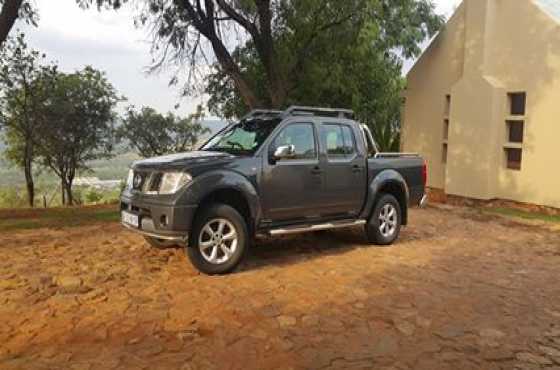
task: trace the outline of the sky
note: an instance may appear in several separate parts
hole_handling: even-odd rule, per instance
[[[16,27],[25,31],[30,45],[46,54],[49,59],[57,62],[63,71],[70,72],[89,65],[106,72],[108,78],[122,95],[126,96],[128,100],[119,107],[122,111],[126,105],[151,106],[162,112],[172,111],[178,114],[184,115],[194,112],[197,105],[205,103],[203,97],[193,98],[180,98],[178,86],[168,86],[172,71],[165,71],[156,75],[145,73],[151,61],[149,38],[145,30],[135,28],[133,19],[136,12],[132,5],[126,5],[118,11],[105,10],[100,12],[95,9],[84,10],[79,8],[74,0],[34,0],[40,17],[37,29],[18,23]],[[438,13],[450,16],[460,0],[434,0]],[[406,71],[414,61],[407,61],[404,67]]]

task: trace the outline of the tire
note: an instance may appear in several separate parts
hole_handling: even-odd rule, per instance
[[[393,195],[389,194],[381,194],[381,195],[377,202],[368,222],[365,226],[365,230],[368,241],[373,244],[386,246],[393,244],[398,237],[400,232],[402,219],[402,211],[399,203]]]
[[[227,205],[221,204],[213,204],[206,209],[196,218],[190,238],[189,246],[186,249],[187,255],[192,264],[201,272],[209,275],[224,274],[231,272],[240,264],[248,249],[249,240],[246,222],[237,210]]]
[[[144,236],[145,239],[151,247],[158,249],[165,249],[173,247],[177,246],[176,245],[176,243],[162,239],[154,238],[155,237]]]

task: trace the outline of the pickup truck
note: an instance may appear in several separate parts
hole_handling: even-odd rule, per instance
[[[401,226],[408,223],[408,205],[421,206],[426,202],[425,188],[427,172],[425,161],[416,154],[380,153],[369,129],[355,120],[351,110],[304,107],[295,106],[283,111],[255,110],[236,123],[231,124],[212,137],[196,151],[140,160],[132,164],[121,198],[121,217],[123,226],[143,235],[150,244],[156,247],[183,245],[192,264],[200,271],[207,274],[222,274],[230,272],[238,266],[256,237],[264,235],[272,236],[363,225],[368,242],[379,245],[390,245],[398,238]]]

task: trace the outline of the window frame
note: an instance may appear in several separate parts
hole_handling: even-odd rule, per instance
[[[520,171],[522,170],[523,162],[523,149],[519,147],[506,147],[505,149],[504,147],[505,156],[505,160],[506,170],[515,171]],[[509,157],[510,153],[515,151],[519,153],[519,161],[510,161]],[[518,163],[518,165],[512,166],[509,165],[512,163]]]
[[[291,120],[286,123],[277,127],[277,132],[273,132],[270,138],[270,140],[267,146],[269,155],[277,148],[276,144],[276,140],[282,133],[286,129],[291,126],[296,125],[306,125],[310,126],[312,130],[314,143],[315,157],[313,158],[307,158],[303,159],[299,158],[295,159],[282,159],[276,161],[275,165],[307,164],[317,164],[319,161],[319,152],[318,137],[315,122],[309,121]]]
[[[319,137],[321,142],[321,146],[325,145],[323,149],[327,162],[333,163],[342,162],[350,162],[354,160],[358,155],[359,150],[357,145],[356,136],[352,125],[336,121],[321,121],[319,127]],[[345,136],[343,129],[345,126],[350,133],[351,137],[352,147],[353,151],[352,154],[344,154],[343,157],[329,157],[328,149],[325,143],[322,142],[321,131],[324,126],[337,126],[340,128],[343,142],[344,146]]]

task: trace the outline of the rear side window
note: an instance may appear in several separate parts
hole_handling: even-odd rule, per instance
[[[323,124],[321,127],[321,139],[323,147],[325,148],[329,159],[343,159],[352,157],[355,153],[355,142],[353,132],[349,126],[340,124]]]

